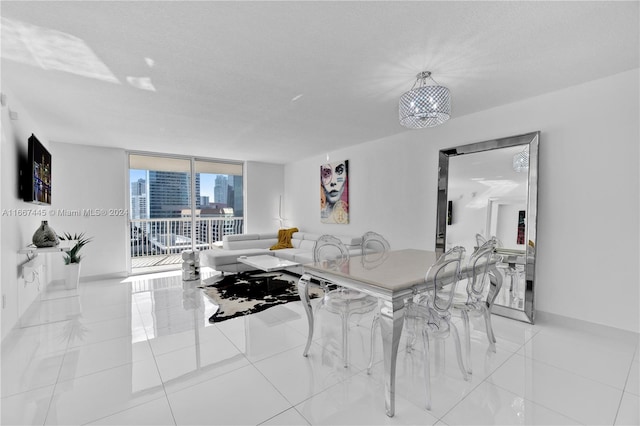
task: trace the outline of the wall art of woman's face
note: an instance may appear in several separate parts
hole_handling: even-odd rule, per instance
[[[348,160],[340,162],[323,164],[320,168],[321,200],[321,219],[323,223],[349,223],[348,188]]]
[[[342,195],[347,177],[347,167],[346,162],[342,162],[338,163],[321,165],[321,177],[322,185],[325,191],[328,203],[330,204],[334,204],[339,200]]]

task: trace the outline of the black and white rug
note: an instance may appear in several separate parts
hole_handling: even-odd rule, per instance
[[[202,287],[203,292],[219,307],[209,319],[211,323],[219,322],[240,316],[247,315],[265,310],[271,307],[290,302],[300,300],[297,289],[298,277],[280,272],[252,272],[227,275],[214,283]],[[323,293],[319,290],[310,289],[311,298],[318,297]]]

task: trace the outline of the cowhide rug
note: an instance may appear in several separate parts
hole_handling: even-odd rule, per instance
[[[211,323],[219,322],[240,316],[256,313],[281,304],[300,300],[297,289],[298,277],[280,272],[253,272],[227,275],[213,284],[202,286],[203,292],[219,307],[209,319]],[[311,287],[309,291],[311,298],[319,297],[323,291]]]

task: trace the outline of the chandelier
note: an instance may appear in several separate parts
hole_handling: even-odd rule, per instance
[[[431,71],[424,71],[416,75],[416,81],[413,86],[412,89],[402,95],[399,102],[399,116],[400,124],[406,127],[414,129],[437,126],[443,123],[449,119],[451,110],[449,89],[439,85],[431,76]],[[427,79],[430,79],[436,85],[427,85]]]
[[[517,172],[524,172],[528,170],[529,164],[529,154],[526,146],[522,151],[514,155],[513,160],[513,169]]]

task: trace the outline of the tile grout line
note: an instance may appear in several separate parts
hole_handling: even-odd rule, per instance
[[[517,355],[517,351],[513,352],[500,364],[489,374],[468,392],[467,392],[465,396],[457,401],[451,408],[440,417],[439,416],[438,420],[446,424],[444,420],[445,417],[452,412],[464,401],[476,390],[484,383],[488,383],[489,378],[494,374],[503,366],[516,355]],[[523,344],[521,347],[525,345]]]
[[[43,426],[47,424],[47,422],[51,410],[51,406],[53,402],[58,386],[59,380],[69,348],[72,333],[76,326],[75,323],[67,336],[67,343],[64,350],[64,355],[60,364],[56,378],[55,384],[54,384],[49,402],[47,409],[46,414],[43,421]]]
[[[637,344],[635,350],[628,369],[627,375],[618,406],[614,418],[613,423],[615,426],[621,408],[626,391],[627,386],[636,355],[638,354],[638,353],[639,348]]]
[[[616,386],[611,385],[581,374],[575,372],[562,367],[557,366],[545,361],[539,360],[532,357],[528,356],[524,353],[520,356],[565,372],[582,378],[598,384],[604,386],[618,390],[622,390],[624,393],[624,389],[628,380],[630,370],[633,365],[633,360],[635,356],[636,352],[639,348],[637,344],[633,355],[631,359],[631,363],[629,367],[629,371],[625,380],[625,384],[622,389],[621,389]],[[533,340],[542,330],[539,330],[521,346],[515,354],[521,350],[523,350],[527,344]]]
[[[144,330],[146,339],[146,343],[153,358],[154,364],[163,389],[164,397],[166,401],[173,420],[173,424],[177,426],[177,422],[171,404],[160,369],[156,357],[150,342],[146,327]],[[135,303],[137,314],[142,318],[142,314],[138,305],[137,301],[132,297],[130,302]]]
[[[268,377],[255,365],[256,364],[244,355],[249,363],[274,389],[290,406],[286,409],[265,420],[261,421],[258,425],[263,424],[268,421],[274,418],[295,407],[292,403],[278,388],[275,384],[270,381]],[[286,352],[287,351],[282,351],[257,361],[255,362],[260,362]],[[240,349],[235,346],[229,337],[221,330],[220,331],[231,343],[241,353]],[[306,421],[310,424],[310,423],[306,418],[299,413]],[[302,347],[302,345],[299,346]]]
[[[489,374],[476,386],[461,399],[455,404],[444,414],[437,420],[446,424],[443,417],[445,417],[459,406],[471,393],[477,389],[484,383],[489,383],[488,381],[497,371],[516,355],[518,351],[522,350],[526,344],[532,340],[539,331],[537,331],[529,338],[524,341],[518,348],[518,349],[512,352],[508,351],[512,353],[499,365]],[[500,387],[492,383],[489,384]],[[502,387],[499,388],[503,389]]]
[[[609,385],[603,384],[597,381],[580,375],[556,366],[554,366],[545,362],[541,361],[518,354],[514,352],[513,356],[518,356],[531,361],[537,363],[543,364],[551,368],[556,369],[583,379],[588,380],[601,386],[605,386],[616,390],[620,390],[619,389]],[[577,419],[546,405],[528,398],[526,398],[522,395],[519,395],[508,389],[498,384],[492,384],[503,390],[512,394],[520,396],[525,400],[544,408],[548,410],[561,415],[574,421],[578,423],[583,423]],[[491,376],[496,372],[494,371]]]
[[[290,405],[290,407],[275,415],[259,423],[259,425],[264,423],[278,416],[291,409],[294,409],[309,425],[313,424],[295,407],[298,405],[313,398],[322,393],[367,370],[365,369],[358,369],[358,371],[345,378],[340,378],[338,382],[311,395],[294,405],[278,388],[275,384],[270,381],[260,369],[255,364],[269,359],[291,350],[304,348],[305,344],[301,344],[294,347],[271,355],[254,362],[247,358],[249,362],[267,381]],[[222,330],[219,330],[224,334],[226,338],[230,340]],[[312,340],[312,347],[315,341],[316,340]]]
[[[622,388],[610,384],[604,383],[600,381],[576,372],[567,369],[550,363],[546,361],[536,359],[523,354],[518,356],[520,356],[527,359],[547,366],[561,371],[571,375],[579,377],[583,379],[605,387],[617,390],[624,392],[624,387]],[[628,379],[629,372],[627,373],[627,377],[625,380],[625,386]],[[629,368],[631,368],[631,364]]]
[[[163,388],[164,396],[171,413],[174,425],[176,425],[175,417],[171,408],[161,374],[160,374],[155,356],[151,347],[145,329],[145,336],[147,337],[145,341],[149,347],[149,350],[151,354]],[[163,397],[159,397],[148,401],[142,402],[138,404],[113,412],[101,417],[92,419],[87,422],[83,423],[83,425],[90,424],[99,420],[108,418],[117,414],[122,413],[134,408],[139,407],[150,402],[161,399]],[[110,367],[78,377],[82,377],[86,377],[98,373],[121,367],[122,366],[132,364],[136,361],[130,361],[132,362]],[[114,338],[94,343],[99,343],[111,341],[120,338],[119,336]],[[136,311],[139,315],[139,308],[136,302],[132,298],[132,303],[135,303],[136,307]],[[74,378],[69,380],[75,380],[77,377]],[[120,336],[124,338],[128,336]]]
[[[582,422],[562,412],[560,412],[552,408],[540,403],[527,398],[501,386],[497,384],[491,383],[494,387],[495,386],[503,391],[516,396],[520,397],[524,400],[541,407],[565,418],[570,419],[575,422],[581,424]]]

